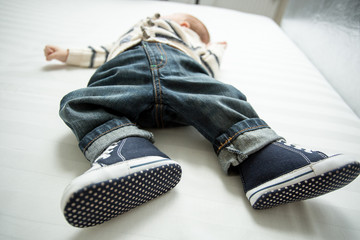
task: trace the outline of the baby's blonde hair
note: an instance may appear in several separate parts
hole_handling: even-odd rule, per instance
[[[173,14],[165,16],[164,15],[165,20],[167,18],[171,20],[173,20],[180,24],[183,22],[188,22],[190,26],[188,27],[199,35],[201,41],[207,44],[208,43],[210,42],[210,35],[204,23],[202,22],[197,18],[189,14],[185,13],[173,13]]]
[[[197,18],[189,14],[184,14],[186,17],[186,19],[184,19],[190,23],[190,28],[198,34],[202,42],[206,43],[206,44],[210,42],[210,35],[204,23]]]

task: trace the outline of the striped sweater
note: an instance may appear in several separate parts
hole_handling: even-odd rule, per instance
[[[213,43],[207,45],[200,41],[200,37],[195,32],[188,28],[183,27],[173,21],[159,18],[157,14],[153,17],[144,19],[140,21],[126,33],[121,36],[118,40],[111,44],[98,47],[89,46],[88,48],[82,49],[69,49],[69,54],[66,63],[70,65],[74,65],[84,67],[98,67],[104,63],[112,59],[121,53],[143,41],[156,42],[167,44],[182,51],[204,66],[204,67],[212,77],[217,78],[219,70],[220,63],[225,47],[223,44]]]

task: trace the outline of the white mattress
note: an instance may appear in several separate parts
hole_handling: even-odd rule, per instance
[[[197,16],[207,24],[214,40],[227,41],[229,45],[223,60],[221,80],[234,85],[244,92],[261,117],[289,141],[327,152],[343,152],[360,156],[360,121],[336,92],[302,53],[270,19],[219,8],[193,6],[167,2],[96,0],[63,1],[46,0],[0,0],[0,207],[0,239],[207,239],[355,239],[360,239],[360,178],[342,189],[318,198],[261,211],[252,209],[246,199],[239,176],[226,176],[222,171],[210,144],[191,127],[160,130],[154,130],[157,146],[183,166],[183,178],[176,188],[164,195],[108,222],[92,228],[78,229],[67,224],[60,209],[60,199],[64,188],[73,179],[88,169],[89,165],[78,149],[76,139],[58,116],[59,101],[67,92],[85,86],[94,69],[79,69],[52,62],[45,62],[42,51],[45,44],[56,44],[64,47],[102,44],[114,40],[137,20],[157,12],[167,12],[186,11]]]

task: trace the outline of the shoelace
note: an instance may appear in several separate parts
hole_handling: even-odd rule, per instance
[[[313,153],[314,151],[310,149],[305,148],[295,144],[292,144],[288,143],[284,140],[279,140],[278,142],[290,147],[292,147],[296,149],[304,151],[308,153]]]
[[[112,144],[93,162],[96,162],[102,159],[106,159],[110,157],[110,155],[113,151],[116,146],[118,146],[118,142],[116,142]]]

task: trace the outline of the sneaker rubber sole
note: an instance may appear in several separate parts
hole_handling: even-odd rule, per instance
[[[338,158],[344,158],[341,154],[339,157],[335,157],[329,161],[325,160],[321,163],[317,165],[316,164],[291,173],[270,182],[264,184],[250,191],[246,194],[251,204],[254,209],[266,209],[293,202],[313,198],[336,190],[345,186],[354,180],[360,173],[360,163],[356,162],[348,163],[342,166],[334,168],[332,164],[335,163]],[[327,166],[331,166],[331,170],[325,170]],[[331,162],[328,165],[326,161]]]
[[[67,221],[73,226],[81,228],[94,226],[100,224],[126,212],[151,200],[167,192],[176,186],[181,177],[181,166],[175,163],[172,163],[138,171],[126,176],[111,179],[94,184],[91,184],[73,193],[66,203],[64,209],[64,215]]]

